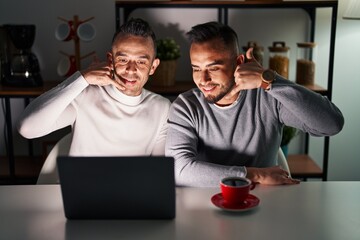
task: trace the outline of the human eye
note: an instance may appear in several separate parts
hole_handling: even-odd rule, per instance
[[[202,71],[198,68],[193,67],[192,69],[194,73],[195,73]]]
[[[150,64],[148,60],[146,59],[138,59],[136,62],[137,66],[140,68],[144,68],[149,66]]]
[[[124,65],[128,63],[130,61],[125,57],[120,56],[120,57],[117,58],[117,62],[122,65]]]
[[[220,68],[217,66],[213,66],[209,68],[210,73],[211,72],[215,72],[219,71]]]

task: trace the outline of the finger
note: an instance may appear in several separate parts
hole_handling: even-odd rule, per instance
[[[224,98],[227,99],[231,99],[242,90],[241,85],[238,85],[235,81],[235,83],[232,89]]]
[[[282,173],[283,174],[286,176],[290,176],[289,172],[285,170],[282,168],[281,167]]]
[[[113,81],[115,79],[115,75],[114,70],[110,69],[109,70],[108,72],[110,73],[108,74],[109,78],[111,78]]]
[[[253,52],[253,48],[249,48],[246,52],[246,58],[250,61],[254,59]]]
[[[300,180],[295,179],[288,177],[284,179],[283,184],[289,185],[298,184],[300,183]]]
[[[246,62],[254,62],[258,64],[259,66],[260,64],[255,58],[253,52],[253,48],[249,48],[246,53]]]
[[[110,84],[114,86],[120,90],[124,91],[126,89],[125,86],[121,85],[119,82],[114,79],[111,79]]]

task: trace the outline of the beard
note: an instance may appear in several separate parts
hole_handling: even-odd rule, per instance
[[[232,89],[235,84],[235,82],[234,81],[230,81],[229,84],[221,86],[220,87],[220,92],[218,94],[214,95],[211,94],[207,95],[204,94],[205,99],[210,103],[215,103],[219,101],[229,93]]]
[[[205,96],[205,98],[207,101],[207,102],[211,103],[215,103],[221,100],[226,94],[227,93],[222,92],[217,95],[211,95]]]

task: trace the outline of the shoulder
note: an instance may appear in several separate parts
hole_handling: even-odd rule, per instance
[[[156,104],[156,105],[164,107],[169,108],[171,104],[170,100],[161,95],[150,91],[146,89],[143,89],[143,101],[147,103],[148,104]]]
[[[183,103],[188,104],[193,104],[197,105],[201,103],[201,102],[205,102],[205,100],[202,93],[201,92],[198,88],[193,88],[183,93],[179,94],[179,96],[175,99],[174,104],[179,104]]]
[[[199,89],[195,88],[192,89],[180,94],[174,101],[171,106],[170,112],[174,115],[183,115],[192,116],[194,117],[198,115],[202,115],[204,111],[208,111],[209,107],[210,108],[209,104],[205,99],[203,95]]]

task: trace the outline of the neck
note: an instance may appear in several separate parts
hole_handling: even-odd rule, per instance
[[[234,95],[229,95],[232,93],[230,93],[226,95],[219,101],[215,103],[218,106],[223,107],[228,106],[232,104],[237,100],[240,95],[240,92],[239,92]]]

